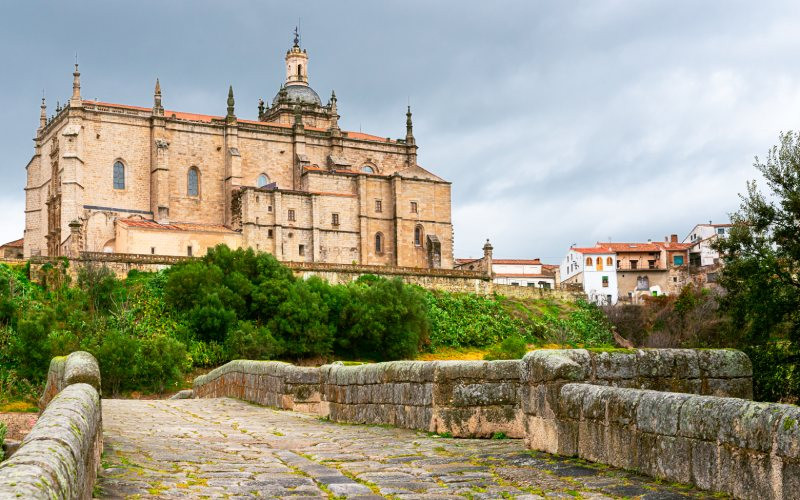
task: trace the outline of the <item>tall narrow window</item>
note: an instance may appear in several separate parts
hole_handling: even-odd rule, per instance
[[[382,212],[382,200],[375,200],[375,212],[379,213]]]
[[[300,256],[304,256],[305,254],[305,245],[301,245],[303,244],[299,245],[298,251]]]
[[[113,164],[113,187],[120,190],[125,189],[125,168],[123,162],[118,161]]]
[[[593,259],[591,257],[587,257],[586,260],[586,266],[592,266],[593,264]]]
[[[378,232],[375,236],[375,252],[379,254],[383,252],[383,237],[382,233]]]
[[[411,213],[418,213],[418,203],[415,201],[411,201],[410,204],[410,209]]]
[[[335,226],[339,226],[339,214],[337,213],[333,213],[332,216],[332,225]]]
[[[613,261],[612,257],[607,257],[606,261],[606,265],[610,267],[614,266],[613,265]]]
[[[193,250],[192,246],[187,246],[187,256],[191,257],[192,255],[193,257]]]
[[[294,209],[289,209],[288,212],[288,220],[293,222],[294,221],[296,220],[295,211]]]
[[[417,247],[422,245],[423,235],[423,231],[422,226],[417,226],[415,227],[414,234],[414,243]]]
[[[257,181],[257,188],[261,188],[269,184],[269,179],[267,175],[266,174],[262,174],[258,176]]]
[[[190,196],[195,197],[199,195],[199,170],[195,167],[191,167],[188,172],[187,177],[187,195]]]
[[[297,75],[298,77],[302,77],[302,64],[298,64],[297,69]]]

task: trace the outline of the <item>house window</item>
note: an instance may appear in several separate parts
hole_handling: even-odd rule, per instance
[[[193,250],[192,246],[187,246],[187,256],[191,257],[193,254]]]
[[[722,235],[725,233],[725,229],[723,228],[717,228],[717,234]]]
[[[655,262],[657,261],[653,260],[648,260],[648,265],[649,269],[655,269],[656,265]]]
[[[638,260],[630,260],[630,269],[634,270],[638,268]]]
[[[153,254],[154,256],[155,252],[155,247],[151,247],[151,254]]]
[[[335,226],[339,226],[339,214],[337,213],[332,213],[332,225]]]
[[[305,254],[305,245],[301,244],[300,244],[298,248],[298,252],[300,256],[304,256]]]
[[[423,232],[422,226],[419,225],[415,227],[414,234],[414,244],[417,246],[422,246]]]
[[[591,257],[587,257],[586,260],[586,266],[592,266],[593,264],[593,259]]]
[[[272,207],[270,204],[268,207],[268,212],[272,212]]]
[[[118,161],[113,164],[113,187],[120,190],[125,189],[125,168],[123,162]]]
[[[187,174],[187,195],[190,196],[195,197],[199,195],[199,170],[195,167],[191,167]]]
[[[295,214],[295,210],[293,209],[289,209],[288,212],[288,221],[292,221],[292,222],[296,220]]]
[[[680,266],[684,264],[684,256],[682,255],[674,255],[673,258],[673,262],[675,266]]]
[[[267,237],[269,238],[273,238],[273,231],[272,229],[268,229],[267,233]]]
[[[374,173],[374,169],[370,166],[368,165],[364,165],[361,169],[362,172],[370,174]]]
[[[379,212],[378,213],[382,212],[382,200],[375,200],[375,212]]]
[[[608,287],[609,285],[609,277],[607,276],[602,276],[602,286],[604,287]]]
[[[375,236],[375,252],[379,254],[384,252],[383,251],[383,237],[382,233],[378,232]]]
[[[410,204],[410,209],[411,213],[418,213],[418,205],[416,201],[411,201]]]
[[[613,267],[613,261],[612,257],[607,257],[606,262],[607,266],[611,267],[612,265]]]
[[[649,278],[646,276],[638,276],[637,279],[637,283],[636,290],[649,290],[650,287],[649,282]]]
[[[599,270],[603,270],[603,258],[601,257],[597,257],[596,260],[596,269]]]
[[[257,179],[257,183],[256,183],[258,188],[261,188],[265,186],[269,183],[269,179],[267,175],[265,174],[260,174]]]

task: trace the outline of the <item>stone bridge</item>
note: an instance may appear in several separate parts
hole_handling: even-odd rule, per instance
[[[311,368],[276,362],[234,361],[195,380],[194,389],[172,400],[101,400],[98,395],[99,375],[93,359],[84,352],[53,360],[40,420],[14,456],[0,465],[0,498],[255,498],[665,498],[800,498],[800,407],[752,402],[751,366],[743,353],[727,350],[549,350],[531,352],[522,361],[474,362],[398,362],[348,366],[337,364]]]

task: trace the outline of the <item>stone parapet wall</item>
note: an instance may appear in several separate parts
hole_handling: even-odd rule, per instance
[[[800,407],[780,404],[758,403],[741,399],[663,392],[572,383],[562,386],[555,416],[559,423],[560,449],[567,454],[623,468],[636,470],[661,479],[695,485],[703,489],[728,493],[737,498],[798,498],[800,485]]]
[[[0,464],[0,499],[22,498],[39,499],[91,499],[102,450],[102,418],[99,388],[100,380],[99,368],[95,359],[89,353],[77,352],[64,357],[54,359],[51,364],[46,391],[41,400],[43,411],[30,433],[24,438],[18,450],[7,460]]]
[[[529,299],[546,299],[568,301],[574,301],[580,298],[585,300],[587,296],[582,289],[575,291],[566,290],[561,288],[552,289],[548,289],[536,287],[508,285],[493,283],[492,288],[493,293],[512,298]]]
[[[434,432],[447,433],[461,437],[487,437],[496,432],[502,432],[511,437],[523,437],[522,415],[519,410],[519,361],[418,362],[406,361],[348,366],[340,364],[326,365],[316,368],[300,367],[273,361],[252,361],[236,360],[194,380],[194,392],[197,397],[235,397],[264,405],[316,414],[340,422],[382,424]]]

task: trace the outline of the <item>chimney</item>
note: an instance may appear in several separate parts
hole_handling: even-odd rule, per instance
[[[678,243],[678,235],[676,234],[671,234],[670,238],[670,242],[673,243]]]

